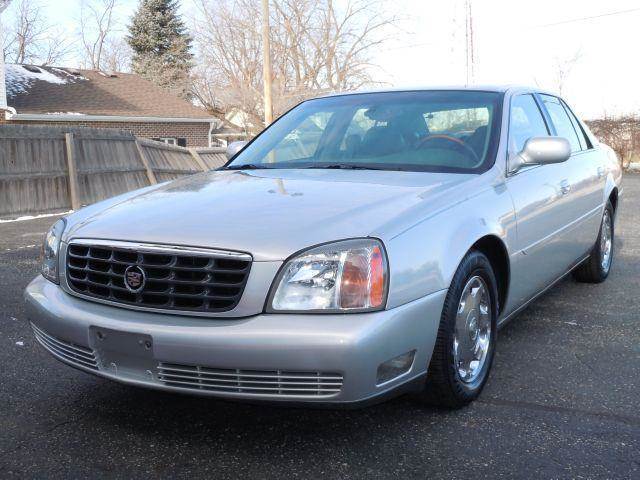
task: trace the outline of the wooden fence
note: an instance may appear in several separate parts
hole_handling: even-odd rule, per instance
[[[31,126],[1,126],[0,131],[0,217],[69,210],[138,188],[218,167],[226,162],[224,148],[189,149],[135,137],[127,131],[107,129],[42,127]]]

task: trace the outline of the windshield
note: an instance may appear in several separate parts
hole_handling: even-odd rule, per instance
[[[372,169],[469,173],[485,171],[493,164],[497,142],[502,94],[493,92],[469,91],[412,91],[348,95],[316,99],[304,102],[283,116],[242,151],[226,168],[233,169],[274,168],[319,168]]]

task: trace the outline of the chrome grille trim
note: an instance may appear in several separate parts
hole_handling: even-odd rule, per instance
[[[66,282],[72,293],[84,298],[129,308],[190,314],[205,314],[231,311],[239,304],[248,280],[253,258],[245,253],[203,248],[161,245],[131,242],[84,239],[74,239],[66,246]],[[146,275],[146,285],[141,291],[135,292],[128,289],[124,281],[124,271],[131,266],[137,266],[143,269]]]
[[[218,258],[225,258],[236,259],[246,261],[252,261],[252,256],[246,253],[209,248],[193,247],[188,247],[176,245],[172,245],[154,244],[139,242],[118,241],[114,240],[88,239],[78,238],[71,240],[70,244],[89,246],[94,246],[111,247],[126,250],[130,250],[138,252],[159,253],[187,255],[199,255],[214,256]]]
[[[330,396],[340,392],[343,384],[343,375],[336,373],[277,371],[261,371],[234,369],[220,369],[207,367],[166,363],[159,363],[158,368],[158,380],[165,385],[188,389],[262,395],[291,396],[307,395],[314,396]]]
[[[98,370],[98,366],[96,357],[94,351],[88,348],[64,341],[48,334],[31,323],[35,338],[41,345],[53,355],[58,358],[73,364],[94,370]]]

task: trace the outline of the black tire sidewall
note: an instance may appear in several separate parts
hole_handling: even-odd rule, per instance
[[[604,221],[604,211],[602,217],[597,240],[593,251],[600,278],[603,282],[607,278],[613,266],[615,243],[615,217],[613,208],[609,200],[605,206],[605,212],[608,210],[611,224],[611,256],[608,270],[605,271],[602,267],[602,257],[600,248],[600,244],[602,235],[602,225]]]
[[[473,400],[478,396],[487,381],[495,353],[497,337],[497,318],[498,314],[497,283],[490,263],[486,256],[480,252],[472,251],[462,261],[450,286],[441,321],[446,325],[447,341],[446,355],[447,375],[451,388],[461,401],[466,402]],[[453,343],[457,310],[464,287],[471,277],[480,276],[485,282],[488,287],[490,296],[492,313],[491,317],[492,327],[489,350],[481,373],[473,383],[465,383],[460,379],[454,364]]]

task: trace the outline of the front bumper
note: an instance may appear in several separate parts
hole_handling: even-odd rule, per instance
[[[172,391],[235,399],[314,403],[343,404],[366,402],[389,393],[424,376],[433,350],[446,291],[435,293],[391,310],[358,314],[262,314],[245,318],[209,318],[169,315],[137,311],[95,303],[69,295],[58,286],[39,276],[30,283],[25,292],[28,317],[38,333],[39,341],[59,360],[93,374],[124,383]],[[306,393],[293,391],[274,392],[270,389],[208,389],[191,381],[167,384],[161,373],[164,365],[190,366],[186,370],[226,372],[239,372],[242,378],[260,377],[265,372],[290,372],[294,376],[306,372],[342,376],[341,385],[333,392]],[[412,350],[416,351],[414,362],[409,371],[381,385],[376,385],[377,368],[381,363]],[[84,351],[95,355],[95,366],[85,362]],[[109,339],[109,348],[103,347],[104,331]]]

